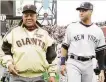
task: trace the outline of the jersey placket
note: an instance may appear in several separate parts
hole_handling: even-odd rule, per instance
[[[34,37],[37,33],[39,28],[35,29],[33,35],[32,33],[32,37],[28,34],[27,29],[24,28],[24,30],[26,34],[29,38],[33,38],[31,37],[35,38]]]

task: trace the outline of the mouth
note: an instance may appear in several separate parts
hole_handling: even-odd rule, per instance
[[[31,21],[26,21],[28,24],[33,22]]]
[[[27,20],[27,22],[32,22],[32,20]]]
[[[80,15],[80,17],[83,17],[83,15]]]
[[[82,18],[85,16],[80,16]]]

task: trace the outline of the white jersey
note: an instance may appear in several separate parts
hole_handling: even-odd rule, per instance
[[[69,47],[68,50],[68,55],[72,55],[70,54],[72,53],[79,56],[92,56],[94,55],[95,57],[95,50],[97,47],[101,47],[101,46],[105,45],[105,38],[102,30],[100,29],[102,28],[100,28],[94,24],[88,26],[88,27],[83,24],[80,22],[75,22],[77,23],[73,23],[68,26],[66,32],[65,37],[63,43],[64,44]]]

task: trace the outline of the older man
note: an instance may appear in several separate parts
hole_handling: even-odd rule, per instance
[[[50,82],[55,82],[55,65],[52,64],[52,61],[55,59],[56,55],[55,51],[54,50],[54,41],[48,34],[48,32],[40,28],[38,24],[37,17],[36,6],[32,5],[24,5],[22,13],[23,13],[22,18],[22,22],[21,26],[19,26],[10,30],[4,37],[2,46],[2,50],[3,50],[5,54],[2,58],[3,60],[2,62],[4,66],[6,66],[11,74],[10,77],[10,82],[45,82],[42,75],[43,75],[44,72],[48,71],[50,76],[49,81]]]

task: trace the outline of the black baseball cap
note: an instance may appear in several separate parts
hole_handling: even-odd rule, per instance
[[[30,11],[34,13],[36,13],[36,9],[37,9],[35,5],[25,5],[23,8],[22,14],[23,13],[24,13],[28,11]]]
[[[81,3],[80,7],[76,8],[76,10],[84,9],[89,10],[93,10],[93,5],[89,2],[85,2]]]

